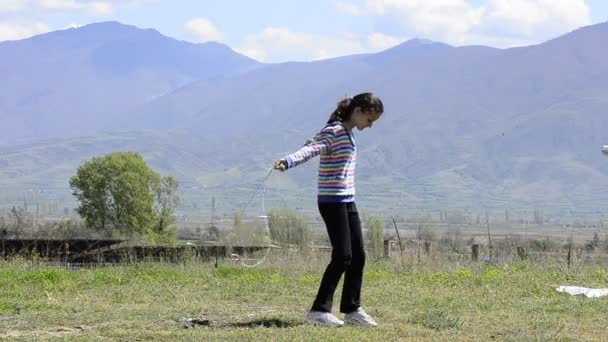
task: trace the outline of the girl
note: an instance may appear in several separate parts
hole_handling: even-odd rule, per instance
[[[314,303],[306,315],[306,320],[314,324],[329,326],[342,326],[344,322],[331,313],[334,292],[343,272],[345,276],[339,312],[345,313],[345,322],[366,327],[373,327],[378,325],[360,306],[360,296],[365,258],[364,246],[360,221],[355,203],[355,194],[354,179],[356,148],[353,129],[362,130],[373,125],[383,112],[383,105],[379,97],[371,93],[363,93],[340,101],[323,129],[301,149],[277,161],[273,168],[283,171],[302,164],[317,155],[321,154],[318,176],[318,208],[326,226],[332,247],[331,260],[325,271]]]

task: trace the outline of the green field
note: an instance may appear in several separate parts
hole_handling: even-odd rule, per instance
[[[370,329],[348,326],[341,328],[314,327],[303,323],[303,315],[314,298],[326,257],[274,256],[257,268],[246,268],[238,264],[222,264],[216,269],[211,264],[188,263],[180,264],[146,263],[107,268],[69,270],[39,266],[33,267],[28,262],[15,260],[3,263],[0,269],[0,337],[4,339],[42,340],[148,340],[317,341],[441,341],[573,341],[604,340],[608,303],[606,298],[590,299],[555,292],[553,285],[577,285],[591,287],[608,287],[608,273],[605,267],[590,265],[575,265],[570,268],[562,264],[547,262],[540,263],[518,262],[504,265],[426,260],[419,265],[383,259],[369,262],[365,274],[363,293],[364,308],[381,324],[378,328]],[[198,319],[200,323],[186,329],[187,318]],[[339,292],[334,301],[339,304]]]

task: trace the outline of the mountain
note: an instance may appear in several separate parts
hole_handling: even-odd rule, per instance
[[[281,141],[280,146],[287,146],[296,132],[303,140],[322,124],[338,100],[345,95],[370,90],[380,94],[386,105],[386,113],[377,127],[378,135],[389,139],[390,144],[373,142],[372,133],[367,144],[406,146],[406,150],[392,154],[399,159],[397,165],[387,165],[388,169],[401,172],[403,167],[420,158],[434,156],[429,173],[452,164],[458,156],[475,152],[490,158],[495,155],[486,141],[497,143],[496,136],[505,140],[522,134],[520,127],[530,129],[530,139],[543,140],[545,147],[534,144],[524,149],[538,157],[563,151],[579,152],[585,147],[567,145],[568,139],[563,139],[563,120],[583,121],[595,118],[597,122],[572,134],[592,137],[587,146],[601,144],[606,125],[602,109],[608,87],[608,59],[603,58],[608,52],[608,46],[598,43],[608,36],[608,23],[579,29],[555,40],[534,46],[502,50],[484,47],[452,47],[442,44],[408,42],[379,54],[353,56],[309,63],[287,63],[269,66],[233,77],[220,80],[195,82],[170,94],[158,98],[126,117],[138,122],[148,119],[149,128],[171,127],[189,129],[194,133],[219,137],[227,133],[236,139],[254,132],[266,141]],[[510,155],[515,145],[499,145],[500,153]],[[567,124],[567,128],[576,129],[581,125]]]
[[[128,131],[147,129],[158,133],[156,138],[141,139],[141,133],[129,133],[132,141],[121,149],[145,151],[153,167],[168,173],[175,173],[192,188],[203,187],[216,193],[230,193],[232,203],[242,203],[277,157],[295,150],[324,123],[340,98],[364,91],[373,91],[382,97],[386,112],[372,130],[356,133],[358,146],[357,189],[361,206],[389,212],[448,209],[470,211],[514,209],[525,215],[535,208],[543,208],[547,214],[557,218],[601,216],[608,199],[608,160],[599,153],[599,148],[608,141],[608,117],[605,111],[608,104],[608,45],[600,43],[608,38],[608,22],[582,28],[538,45],[507,49],[478,46],[455,47],[440,43],[416,39],[379,53],[347,56],[312,62],[292,62],[251,67],[247,70],[192,81],[163,95],[120,108],[113,120],[94,127]],[[107,151],[107,146],[121,147],[115,143],[88,143],[94,137],[58,141],[65,153],[45,155],[48,142],[32,142],[29,146],[48,169],[41,172],[32,165],[0,174],[12,187],[26,179],[43,179],[55,169],[51,161],[64,154],[72,162],[57,179],[75,173],[76,161]],[[314,163],[273,177],[278,192],[286,199],[302,205],[314,206]],[[21,159],[18,146],[0,153],[0,165],[13,165]],[[202,196],[188,193],[184,196],[192,206]],[[58,116],[59,124],[70,122]]]
[[[0,126],[0,142],[9,143],[17,139],[74,136],[116,128],[113,124],[120,113],[133,107],[145,103],[194,81],[219,78],[256,68],[261,64],[218,43],[193,44],[164,36],[154,29],[143,29],[114,22],[104,22],[43,34],[25,40],[0,42],[0,89],[0,117],[4,123]]]

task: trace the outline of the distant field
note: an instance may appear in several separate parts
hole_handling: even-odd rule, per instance
[[[255,341],[260,340],[345,341],[418,341],[522,341],[562,341],[605,340],[605,320],[608,315],[608,298],[590,299],[556,293],[554,285],[608,286],[608,272],[604,266],[574,264],[570,269],[564,263],[546,262],[541,263],[515,262],[505,265],[444,261],[440,259],[424,260],[420,265],[409,262],[402,264],[396,260],[369,261],[365,276],[363,294],[364,307],[381,323],[378,329],[364,329],[352,326],[336,329],[316,327],[304,324],[303,315],[314,297],[326,258],[322,257],[273,257],[256,269],[245,268],[237,264],[220,264],[219,269],[207,264],[188,263],[181,265],[146,263],[121,267],[71,271],[44,267],[31,267],[23,261],[4,262],[0,270],[0,337],[8,339],[64,339],[88,341],[101,338],[115,340],[146,340]],[[187,318],[197,319],[198,324],[187,328]],[[334,300],[339,301],[339,290]]]

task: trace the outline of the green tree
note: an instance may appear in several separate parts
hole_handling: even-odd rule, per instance
[[[10,230],[12,234],[17,238],[23,237],[26,228],[33,229],[33,221],[31,215],[27,211],[26,207],[17,207],[13,206],[10,211],[9,214]]]
[[[168,230],[175,221],[175,217],[173,215],[174,210],[179,203],[179,198],[177,194],[177,189],[179,184],[177,180],[170,176],[166,176],[161,179],[159,183],[154,185],[154,192],[156,203],[156,215],[157,219],[156,232],[161,234]]]
[[[231,245],[248,246],[266,246],[269,242],[267,228],[265,218],[260,217],[256,219],[243,220],[241,214],[242,213],[234,213],[234,221],[233,228],[227,238],[230,239]]]
[[[423,241],[435,241],[437,238],[437,234],[429,227],[427,226],[423,226],[425,227],[419,227],[419,229],[417,235],[417,239]]]
[[[303,216],[295,210],[284,209],[276,210],[270,210],[268,222],[272,241],[279,243],[297,245],[301,250],[308,245],[312,239],[312,233],[308,224]]]
[[[234,226],[238,226],[241,225],[242,221],[241,217],[241,213],[239,212],[235,212],[233,218],[233,222]]]
[[[115,152],[102,157],[95,157],[81,165],[74,176],[70,180],[70,186],[79,203],[77,213],[84,218],[87,227],[108,232],[116,231],[132,237],[134,233],[145,234],[149,232],[155,221],[154,200],[154,193],[161,183],[160,175],[150,169],[139,153],[127,152]]]
[[[382,221],[376,217],[370,217],[367,224],[368,228],[368,236],[370,243],[370,251],[374,258],[378,258],[383,255],[384,241],[384,229]]]

